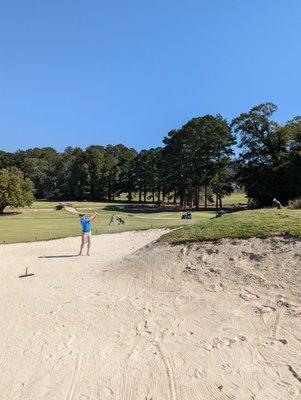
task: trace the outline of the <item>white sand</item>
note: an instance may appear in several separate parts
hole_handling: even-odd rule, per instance
[[[0,246],[0,367],[0,400],[29,400],[207,400],[238,399],[269,400],[301,399],[301,314],[300,291],[301,242],[281,239],[238,241],[223,241],[218,245],[209,243],[190,247],[154,245],[142,248],[160,236],[162,231],[151,231],[98,236],[93,238],[93,255],[89,257],[57,257],[77,253],[79,239],[71,238],[47,242]],[[36,275],[19,280],[26,267]]]

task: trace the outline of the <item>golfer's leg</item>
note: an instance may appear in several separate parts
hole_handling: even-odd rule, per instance
[[[90,251],[91,239],[91,235],[90,233],[87,239],[87,255],[90,255]]]
[[[84,249],[84,244],[82,243],[80,247],[79,255],[82,255],[83,247]]]
[[[84,246],[84,234],[82,234],[81,243],[79,255],[82,255],[82,253]]]

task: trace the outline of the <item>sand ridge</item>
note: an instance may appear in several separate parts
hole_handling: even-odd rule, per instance
[[[57,257],[73,255],[78,239],[73,238],[41,243],[0,246],[1,273],[0,334],[1,395],[3,399],[92,400],[199,400],[224,399],[277,400],[301,398],[300,271],[301,240],[280,239],[237,241],[232,240],[175,247],[151,243],[161,235],[162,231],[144,231],[94,237],[94,254],[90,257]],[[26,265],[30,265],[35,277],[22,279],[16,278]]]

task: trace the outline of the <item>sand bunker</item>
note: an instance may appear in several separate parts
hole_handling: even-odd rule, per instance
[[[209,400],[213,399],[262,400],[301,399],[301,393],[301,316],[300,290],[301,241],[284,239],[233,241],[186,246],[149,245],[163,233],[153,230],[142,232],[99,236],[94,238],[94,254],[90,257],[74,257],[79,239],[73,238],[41,243],[0,246],[1,273],[0,330],[1,399],[46,400]],[[26,268],[35,273],[34,277],[17,279]]]

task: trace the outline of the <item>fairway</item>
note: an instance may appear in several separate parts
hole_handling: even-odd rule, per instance
[[[71,236],[79,236],[81,231],[78,217],[65,211],[53,211],[53,207],[59,203],[57,202],[36,201],[30,209],[18,210],[22,213],[16,215],[8,213],[0,217],[0,243],[9,243],[26,242],[46,240]],[[158,212],[143,212],[143,210],[123,211],[112,211],[106,210],[106,207],[117,208],[127,205],[108,203],[76,202],[71,202],[74,206],[84,212],[91,213],[95,210],[99,215],[93,224],[92,234],[112,233],[136,230],[142,230],[155,228],[174,227],[184,225],[200,223],[212,216],[212,212],[193,212],[192,220],[188,221],[181,220],[181,212],[176,211]],[[111,217],[113,213],[120,215],[125,221],[125,225],[108,225]]]

